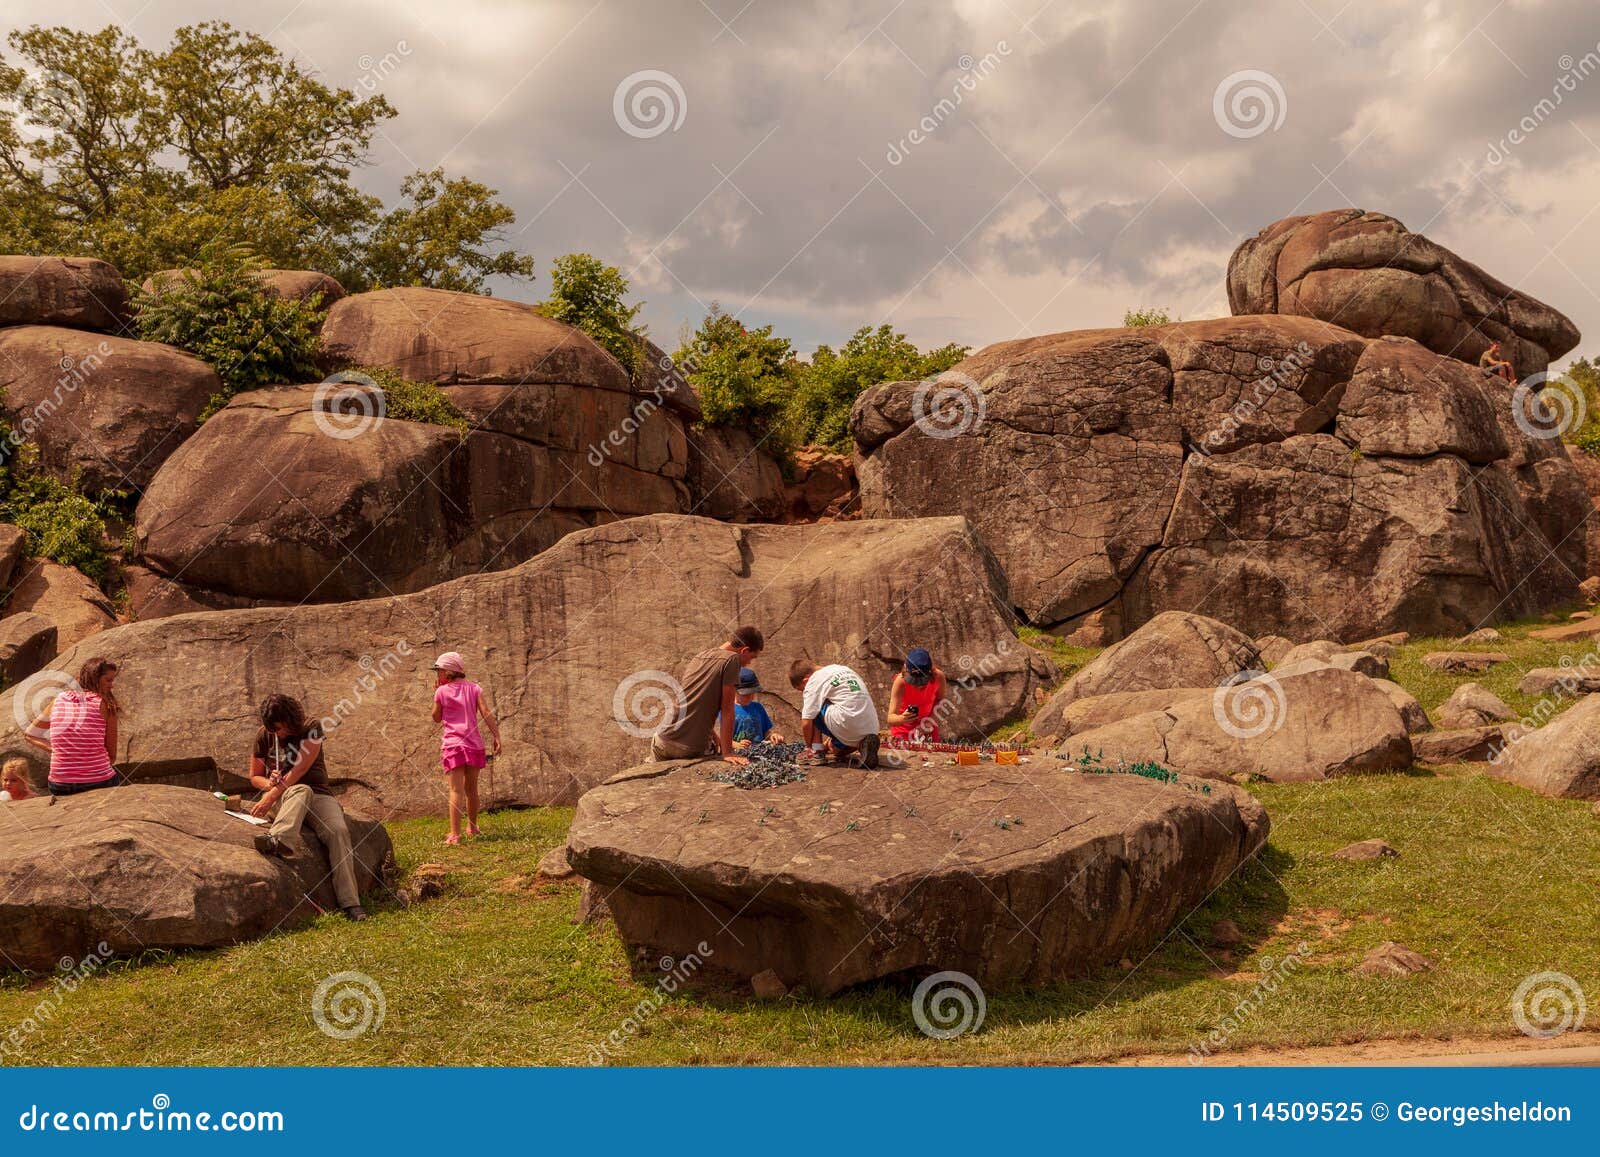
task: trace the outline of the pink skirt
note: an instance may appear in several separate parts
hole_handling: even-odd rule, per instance
[[[442,751],[441,763],[444,773],[463,768],[473,768],[482,769],[486,763],[486,752],[483,747],[453,746]]]

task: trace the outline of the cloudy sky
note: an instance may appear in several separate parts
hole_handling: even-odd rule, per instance
[[[1225,314],[1224,265],[1236,242],[1282,216],[1350,205],[1388,212],[1567,313],[1600,343],[1600,7],[1591,0],[568,0],[213,0],[55,0],[47,6],[0,0],[5,30],[40,20],[94,29],[115,22],[156,46],[178,25],[219,17],[264,34],[336,84],[384,93],[396,108],[361,183],[387,198],[407,171],[437,165],[491,183],[519,213],[517,244],[541,262],[538,281],[500,287],[509,297],[540,298],[550,257],[585,249],[629,271],[654,336],[666,343],[715,300],[753,324],[773,322],[803,350],[887,319],[923,344],[970,343],[1114,323],[1129,306],[1160,306],[1185,319]]]

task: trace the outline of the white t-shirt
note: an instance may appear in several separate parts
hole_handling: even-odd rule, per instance
[[[864,680],[849,667],[837,663],[819,668],[809,677],[804,688],[801,714],[802,720],[815,721],[824,704],[828,705],[826,727],[845,746],[856,746],[868,735],[877,733],[880,727],[878,715]]]

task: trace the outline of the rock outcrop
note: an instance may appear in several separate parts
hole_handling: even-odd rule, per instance
[[[50,972],[65,957],[79,962],[105,944],[113,955],[134,956],[146,950],[220,947],[254,939],[313,918],[318,910],[337,910],[326,851],[309,824],[291,842],[294,858],[265,857],[254,850],[251,838],[263,829],[227,815],[220,800],[204,791],[164,785],[133,785],[54,800],[44,797],[0,805],[0,960],[12,966]],[[358,881],[364,892],[382,889],[384,865],[392,856],[390,838],[380,824],[349,818]]]
[[[127,320],[128,296],[120,274],[112,265],[98,259],[70,257],[0,256],[0,326],[21,325],[52,325],[110,332],[119,331]]]
[[[3,607],[6,616],[35,611],[55,625],[57,632],[57,647],[63,651],[114,625],[116,621],[114,607],[94,582],[77,570],[45,559],[31,558],[19,565],[13,577],[11,592]]]
[[[769,648],[758,664],[768,688],[764,701],[782,729],[793,732],[798,702],[783,675],[796,657],[851,663],[882,704],[908,647],[927,646],[957,685],[957,707],[944,729],[955,736],[981,734],[1025,712],[1054,673],[1049,661],[1014,636],[1004,578],[970,526],[959,519],[738,527],[692,517],[663,515],[617,522],[569,535],[550,550],[511,570],[470,576],[410,594],[349,603],[193,613],[123,625],[56,659],[53,665],[73,673],[91,650],[123,665],[117,692],[139,724],[124,731],[125,767],[137,778],[192,776],[195,783],[239,770],[254,734],[253,707],[270,691],[293,693],[326,725],[328,770],[350,799],[376,814],[438,812],[438,737],[428,712],[432,658],[447,648],[464,653],[469,672],[484,685],[501,721],[506,749],[483,776],[484,805],[572,803],[588,787],[641,759],[687,659],[747,622],[766,630]],[[11,692],[0,698],[0,755],[28,752],[14,725]]]
[[[699,953],[711,970],[747,980],[770,969],[783,984],[826,996],[858,983],[891,976],[948,970],[966,973],[981,985],[1040,984],[1082,974],[1153,945],[1264,844],[1270,825],[1264,809],[1248,794],[1232,786],[1163,784],[1139,777],[993,767],[958,776],[936,767],[869,775],[833,768],[815,769],[804,782],[748,792],[706,777],[717,763],[648,765],[620,775],[582,797],[569,834],[568,859],[602,893],[622,937],[641,961]]]
[[[1474,364],[1491,340],[1500,341],[1519,378],[1548,369],[1549,362],[1576,347],[1580,335],[1572,322],[1556,310],[1500,282],[1476,266],[1385,214],[1345,208],[1280,220],[1238,246],[1227,270],[1229,303],[1235,314],[1284,314],[1319,318],[1368,337],[1397,336],[1412,339],[1438,353]]]
[[[1490,759],[1487,769],[1489,775],[1527,788],[1545,796],[1580,799],[1600,799],[1600,695],[1585,696],[1567,710],[1536,729],[1521,732],[1503,745],[1503,750]]]
[[[42,469],[89,492],[111,490],[136,491],[145,487],[168,456],[198,428],[199,415],[222,384],[210,366],[174,347],[57,326],[29,325],[0,329],[0,413],[37,448]]]
[[[864,516],[967,515],[1007,569],[1019,611],[1035,624],[1066,634],[1090,618],[1132,629],[1164,610],[1187,610],[1292,638],[1362,639],[1395,631],[1456,636],[1494,617],[1523,617],[1570,600],[1587,569],[1583,522],[1594,510],[1559,441],[1533,438],[1516,425],[1508,385],[1408,340],[1365,337],[1309,317],[1249,316],[1155,327],[1068,333],[992,345],[958,364],[938,387],[963,396],[967,407],[929,414],[940,394],[923,383],[886,383],[863,392],[852,415]]]

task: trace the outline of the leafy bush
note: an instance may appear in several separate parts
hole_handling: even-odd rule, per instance
[[[1593,457],[1600,457],[1600,367],[1586,358],[1580,358],[1573,362],[1561,376],[1580,392],[1586,408],[1584,423],[1570,435],[1569,441],[1580,450]]]
[[[1124,327],[1134,328],[1169,324],[1172,320],[1166,308],[1153,308],[1132,309],[1125,311],[1123,322]]]
[[[140,339],[162,342],[181,348],[213,366],[224,388],[210,400],[202,419],[222,408],[237,393],[269,385],[312,380],[318,375],[314,360],[323,313],[319,296],[306,301],[281,298],[269,292],[256,276],[266,264],[241,245],[215,246],[204,249],[197,267],[154,287],[153,291],[134,290],[135,329]]]
[[[10,473],[8,492],[0,506],[0,519],[15,524],[26,532],[28,553],[75,568],[97,582],[106,579],[109,570],[105,506],[79,493],[57,479],[13,469]]]
[[[641,329],[634,324],[641,304],[627,305],[628,283],[619,270],[588,254],[574,253],[556,259],[551,268],[552,293],[539,307],[546,316],[581,329],[616,358],[636,381],[642,376],[648,361]]]
[[[809,365],[799,367],[796,387],[789,410],[789,423],[797,443],[820,445],[848,452],[851,445],[849,422],[851,410],[860,394],[871,386],[888,381],[918,380],[933,377],[964,359],[968,347],[950,344],[925,354],[886,323],[874,329],[863,326],[836,352],[826,344],[817,348]]]
[[[751,330],[714,304],[698,329],[685,340],[673,357],[687,380],[699,394],[705,424],[742,427],[766,441],[768,449],[785,458],[794,442],[782,422],[792,399],[797,371],[789,340],[773,336],[771,325]]]
[[[407,380],[391,369],[378,367],[362,367],[353,372],[369,379],[385,392],[385,417],[449,427],[458,431],[464,437],[471,427],[467,419],[437,384]]]

